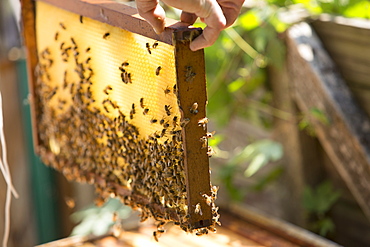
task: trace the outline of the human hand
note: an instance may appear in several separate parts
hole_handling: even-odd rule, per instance
[[[165,4],[182,10],[181,21],[186,23],[193,24],[196,20],[198,18],[207,25],[202,34],[191,42],[190,49],[194,51],[210,46],[216,41],[221,31],[233,24],[238,16],[244,0],[162,0]],[[163,32],[165,27],[165,13],[162,7],[158,5],[158,0],[136,0],[136,2],[139,14],[151,24],[156,32],[159,33]]]

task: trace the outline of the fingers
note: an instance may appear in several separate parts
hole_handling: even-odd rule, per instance
[[[203,48],[208,47],[215,43],[221,31],[222,30],[219,30],[208,26],[202,31],[204,32],[190,43],[190,48],[192,51],[196,51]]]
[[[183,22],[187,23],[191,25],[195,23],[196,19],[198,18],[195,14],[183,11],[182,12],[180,18],[181,22]]]
[[[234,23],[238,16],[242,7],[244,0],[218,0],[218,2],[222,10],[224,15],[226,18],[226,28],[230,26]]]
[[[202,34],[194,40],[192,41],[190,45],[190,49],[194,51],[210,46],[216,41],[220,33],[226,26],[226,19],[221,8],[216,1],[211,7],[209,15],[204,17],[200,16],[202,21],[207,25]]]
[[[137,8],[140,16],[147,20],[152,26],[156,33],[160,33],[164,31],[165,25],[165,13],[163,9],[158,3],[158,1],[154,0],[136,0]]]
[[[194,51],[210,46],[216,41],[221,31],[234,23],[245,0],[186,0],[188,1],[180,0],[162,0],[164,3],[176,8],[183,10],[181,17],[181,21],[186,23],[193,24],[198,17],[207,25],[202,34],[193,41],[190,45],[190,49]],[[138,10],[140,15],[149,22],[157,33],[161,33],[164,29],[165,25],[164,21],[165,19],[165,14],[163,9],[158,4],[158,0],[136,0]]]

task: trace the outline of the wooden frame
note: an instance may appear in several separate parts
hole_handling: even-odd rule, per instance
[[[155,33],[150,25],[138,15],[136,9],[128,6],[110,1],[97,1],[89,0],[85,1],[73,0],[60,1],[56,0],[39,0],[71,12],[105,23],[175,46],[176,68],[179,104],[181,109],[182,117],[190,120],[188,124],[184,127],[182,132],[184,147],[184,158],[188,205],[190,216],[189,222],[193,228],[207,227],[211,224],[212,217],[211,208],[201,195],[210,193],[209,159],[206,148],[202,148],[202,144],[199,140],[206,135],[206,128],[199,127],[198,123],[199,119],[205,118],[206,111],[205,106],[207,101],[203,50],[193,52],[188,48],[192,37],[199,35],[201,29],[188,27],[186,23],[180,23],[166,18],[167,27],[163,33],[159,35]],[[22,0],[23,35],[27,51],[29,82],[31,94],[31,102],[33,129],[34,144],[36,152],[38,152],[39,140],[37,129],[35,99],[35,83],[36,79],[35,70],[38,63],[38,56],[35,23],[35,2],[31,0]],[[116,184],[110,184],[122,196],[130,195],[130,191]],[[194,102],[198,102],[198,114],[192,114],[189,110]],[[142,203],[148,203],[147,199],[139,195],[132,195],[132,197]],[[107,182],[91,173],[98,184],[107,186]],[[201,204],[202,214],[194,213],[196,204]],[[194,77],[189,84],[187,70],[191,70]],[[160,205],[153,205],[158,211],[169,210]],[[175,214],[172,219],[177,219]]]
[[[341,176],[359,204],[365,214],[370,219],[370,120],[363,110],[359,107],[339,73],[338,73],[334,64],[322,46],[313,30],[307,23],[302,23],[294,26],[289,30],[287,42],[288,48],[288,60],[287,62],[289,74],[293,84],[293,88],[294,96],[299,108],[309,116],[311,109],[319,109],[326,116],[328,123],[313,119],[313,124],[319,140]]]

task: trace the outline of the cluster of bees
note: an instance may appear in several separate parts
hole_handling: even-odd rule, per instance
[[[101,206],[109,197],[119,197],[123,203],[141,211],[141,221],[153,216],[157,223],[157,230],[152,234],[156,240],[165,231],[163,227],[168,222],[173,222],[187,232],[193,232],[199,235],[206,234],[209,230],[214,232],[219,216],[214,201],[217,196],[217,188],[211,186],[212,196],[203,195],[204,200],[212,207],[213,218],[211,226],[195,229],[189,224],[186,184],[184,170],[184,153],[182,137],[182,127],[190,121],[182,118],[172,109],[177,106],[164,104],[163,108],[166,114],[163,118],[152,117],[148,124],[159,124],[162,130],[145,136],[140,136],[140,129],[130,121],[138,114],[151,114],[144,97],[140,98],[140,104],[132,103],[130,109],[125,109],[109,96],[114,89],[111,85],[107,85],[100,94],[106,95],[100,107],[96,107],[96,99],[93,87],[98,82],[94,80],[94,70],[89,63],[94,59],[89,56],[93,47],[80,47],[72,37],[65,38],[67,27],[60,22],[60,28],[53,38],[58,47],[58,52],[53,52],[48,46],[39,52],[39,63],[36,69],[37,80],[35,88],[36,97],[35,102],[40,154],[45,164],[49,165],[62,172],[67,179],[94,184],[98,195],[96,203]],[[123,82],[128,85],[132,83],[132,73],[128,72],[129,61],[125,61],[117,66]],[[63,83],[55,83],[60,80],[50,72],[56,63],[66,63],[70,65],[64,72]],[[176,84],[163,89],[164,94],[177,93]],[[150,53],[158,44],[154,43],[151,47],[147,42],[146,50]],[[208,121],[205,117],[199,121],[199,126],[205,127]],[[191,109],[196,115],[197,103]],[[158,67],[156,72],[158,76],[162,68]],[[189,81],[195,75],[189,72]],[[109,35],[105,33],[102,37],[106,39]],[[197,213],[201,213],[201,208],[197,208]],[[68,80],[68,78],[79,78],[75,80]]]

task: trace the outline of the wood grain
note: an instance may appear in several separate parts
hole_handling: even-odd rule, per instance
[[[204,58],[204,54],[203,50],[192,52],[189,48],[190,40],[185,41],[187,36],[189,38],[193,35],[187,31],[174,32],[177,81],[180,105],[183,119],[188,119],[191,121],[184,127],[183,134],[183,139],[185,150],[185,167],[187,187],[188,205],[188,209],[190,213],[190,223],[196,228],[210,225],[212,217],[211,211],[211,207],[207,205],[205,201],[202,197],[202,194],[210,195],[210,185],[209,162],[209,158],[207,154],[207,147],[204,147],[200,139],[206,135],[206,129],[198,125],[198,121],[206,116],[206,105],[207,101]],[[190,110],[194,103],[198,103],[197,114],[193,114]],[[201,206],[202,214],[195,214],[195,207],[199,202]]]
[[[34,148],[36,153],[38,153],[37,149],[39,145],[39,138],[37,134],[36,123],[37,125],[36,116],[37,116],[35,100],[35,84],[36,80],[35,69],[38,63],[38,55],[36,41],[35,18],[35,8],[34,1],[30,0],[21,0],[22,32],[23,36],[24,44],[26,48],[27,64],[28,83],[30,94],[29,100],[30,102],[31,114],[32,128]]]
[[[335,18],[325,19],[321,18],[312,23],[313,28],[317,33],[330,56],[338,67],[339,71],[354,94],[363,108],[370,117],[370,97],[368,97],[370,93],[370,41],[368,37],[370,37],[370,21],[362,20],[356,20],[344,18]]]
[[[307,114],[314,108],[319,109],[329,119],[329,124],[325,124],[317,120],[312,122],[318,137],[326,152],[330,157],[339,173],[349,188],[366,215],[370,219],[370,123],[369,119],[355,101],[344,81],[340,75],[312,29],[305,23],[301,23],[291,28],[288,33],[288,69],[294,88],[296,100],[300,109]]]
[[[61,1],[57,0],[39,0],[51,4],[55,6],[74,13],[91,18],[98,21],[117,27],[124,29],[133,33],[135,33],[160,41],[168,44],[172,44],[172,33],[179,28],[188,28],[189,24],[178,22],[172,19],[166,18],[165,22],[166,26],[165,31],[159,35],[155,33],[151,25],[141,17],[139,15],[136,8],[112,1],[106,0],[101,1],[91,0],[65,0]]]

